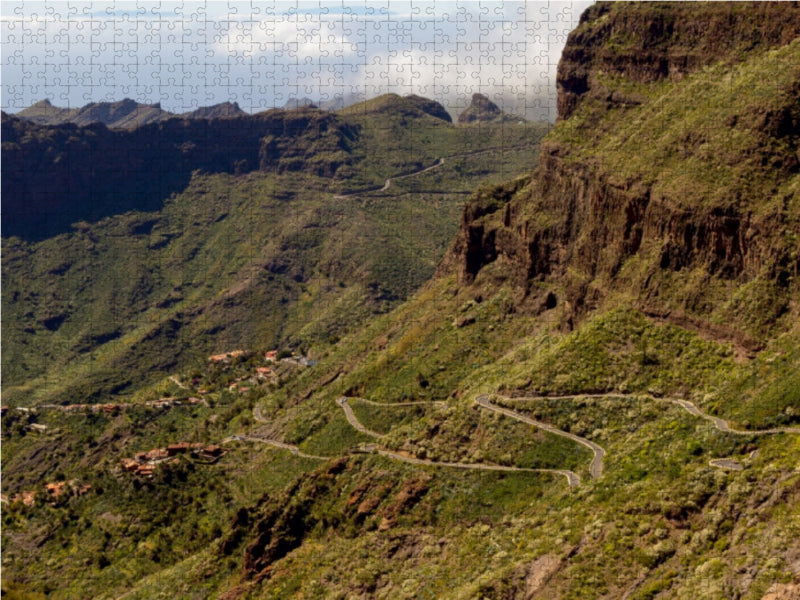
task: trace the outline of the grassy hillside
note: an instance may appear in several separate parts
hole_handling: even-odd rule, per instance
[[[257,344],[267,348],[283,342],[304,350],[338,337],[372,314],[385,313],[429,278],[453,235],[463,197],[479,182],[498,181],[532,163],[544,125],[493,125],[467,132],[421,110],[411,101],[396,96],[385,98],[380,112],[363,111],[347,119],[362,133],[350,149],[352,167],[341,167],[334,181],[313,167],[320,161],[332,161],[327,134],[261,140],[265,148],[274,143],[279,173],[255,171],[243,175],[195,172],[185,189],[164,200],[161,210],[137,211],[72,224],[73,231],[38,242],[4,238],[4,403],[100,400],[111,394],[126,393],[176,367],[203,365],[208,354]],[[397,228],[397,222],[414,224],[411,229]]]
[[[636,102],[621,103],[600,94],[573,99],[571,114],[548,135],[540,162],[492,185],[474,186],[487,156],[472,154],[368,193],[316,192],[349,215],[339,220],[296,194],[293,217],[268,234],[208,209],[204,239],[233,221],[245,230],[241,243],[251,254],[232,252],[210,277],[182,251],[195,239],[178,237],[166,247],[195,286],[222,279],[230,292],[254,256],[275,262],[265,270],[298,298],[285,306],[287,321],[306,314],[292,335],[318,362],[307,366],[265,362],[267,326],[251,338],[253,354],[216,365],[202,361],[163,372],[175,376],[143,385],[129,396],[137,406],[95,415],[9,410],[3,416],[4,493],[15,494],[52,479],[91,483],[92,491],[56,502],[42,491],[31,507],[16,501],[3,506],[4,587],[53,596],[279,598],[491,598],[770,599],[795,596],[800,588],[800,381],[800,340],[794,251],[797,119],[800,44],[778,38],[737,52],[718,64],[699,61],[672,80],[593,71],[592,78]],[[451,247],[432,260],[391,225],[399,216],[441,210],[430,190],[443,190],[459,181],[473,181],[459,223],[450,225]],[[590,9],[564,54],[590,43],[599,56],[613,55],[626,26],[634,39],[648,33],[665,7],[621,4]],[[123,457],[177,440],[224,446],[228,453],[212,464],[185,457],[157,466],[151,479],[122,472]],[[419,105],[382,99],[350,109],[367,138],[397,141],[403,130],[422,145],[423,128],[386,126],[386,110],[400,122]],[[205,202],[217,193],[246,205],[292,175],[258,174],[224,185],[220,176],[194,178]],[[313,238],[309,215],[338,233],[360,219],[385,236],[373,246],[336,245],[337,235]],[[197,323],[221,321],[211,303],[205,313],[192,314],[185,331],[212,348],[225,331],[204,333]],[[176,197],[165,207],[166,223],[202,221]],[[145,403],[161,397],[199,397],[206,401],[157,411]],[[682,43],[702,33],[691,18],[672,22]],[[728,5],[703,4],[697,18],[732,19]],[[436,274],[419,288],[407,284],[405,264]],[[480,124],[472,135],[508,136],[507,123],[499,131]],[[447,151],[419,154],[418,169]],[[28,393],[46,399],[48,387],[38,384]],[[386,288],[369,286],[378,273],[387,278]],[[360,179],[375,188],[384,172]],[[281,252],[257,254],[275,240]],[[255,375],[266,366],[275,371],[266,380]],[[359,307],[382,307],[365,316]]]

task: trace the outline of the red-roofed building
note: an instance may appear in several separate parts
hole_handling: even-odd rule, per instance
[[[67,483],[63,481],[62,482],[52,483],[47,483],[45,486],[46,491],[53,497],[58,497],[63,494],[66,490]]]
[[[186,442],[182,442],[174,444],[168,445],[166,449],[168,456],[174,456],[180,453],[185,453],[190,449],[190,445]]]
[[[122,459],[122,467],[125,471],[134,472],[138,470],[140,463],[136,460],[128,458],[124,458],[126,459]],[[143,454],[145,453],[140,453]]]
[[[220,446],[216,445],[209,445],[202,448],[202,453],[210,457],[217,457],[222,456],[223,450]]]
[[[161,460],[167,458],[168,456],[167,450],[160,448],[156,448],[151,450],[146,453],[146,458],[150,461],[157,460]]]

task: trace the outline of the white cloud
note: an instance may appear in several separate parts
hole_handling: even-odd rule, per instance
[[[3,46],[2,108],[15,111],[46,96],[76,106],[91,100],[120,99],[124,94],[143,102],[161,101],[165,109],[176,110],[232,99],[253,110],[282,104],[292,96],[308,96],[315,99],[359,91],[372,95],[389,92],[416,93],[437,99],[452,108],[464,105],[477,90],[526,110],[553,101],[555,66],[567,33],[589,2],[472,2],[389,0],[383,3],[307,2],[124,2],[25,2],[3,2],[0,23]]]

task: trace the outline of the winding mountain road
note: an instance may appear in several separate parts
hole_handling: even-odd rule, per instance
[[[422,405],[427,406],[445,406],[448,404],[443,401],[418,401],[396,402],[387,403],[383,402],[378,402],[359,397],[348,397],[349,400],[355,400],[375,406],[391,407],[414,406],[418,406]]]
[[[413,464],[441,467],[457,468],[468,470],[498,471],[511,472],[528,472],[557,474],[565,477],[570,488],[577,487],[581,484],[580,478],[577,474],[570,470],[550,469],[540,469],[516,467],[499,465],[491,465],[476,463],[462,463],[439,461],[435,461],[406,456],[386,450],[375,447],[372,450],[383,456],[397,460]]]
[[[340,397],[335,401],[343,410],[350,425],[358,431],[372,437],[379,438],[384,437],[386,434],[381,434],[369,429],[362,425],[355,415],[348,402],[349,398],[345,397]]]
[[[386,179],[382,187],[374,186],[341,194],[335,195],[333,199],[344,199],[362,194],[380,191],[385,191],[389,189],[393,181],[405,178],[416,176],[432,170],[443,165],[447,159],[454,159],[501,151],[518,150],[538,146],[538,144],[525,144],[516,146],[490,148],[486,149],[455,154],[438,158],[435,163],[426,167],[421,167],[415,170],[398,174]]]
[[[723,419],[704,413],[694,404],[687,400],[676,398],[664,398],[653,396],[649,394],[626,394],[609,392],[609,393],[578,394],[559,396],[539,396],[512,398],[502,397],[506,400],[529,400],[533,401],[584,398],[621,398],[628,399],[645,398],[655,401],[669,402],[682,408],[692,415],[710,422],[721,432],[737,435],[751,435],[800,434],[800,428],[783,427],[758,430],[740,430],[732,428],[728,422]],[[563,435],[592,449],[596,453],[589,471],[594,479],[602,473],[602,459],[605,453],[599,446],[589,441],[538,422],[513,411],[490,403],[486,394],[475,399],[478,404],[530,424],[534,424],[558,435]],[[716,468],[731,470],[742,470],[743,466],[738,462],[729,458],[719,458],[709,460],[709,465]]]
[[[603,399],[618,398],[627,399],[639,399],[644,398],[659,402],[666,402],[674,404],[682,408],[694,416],[701,418],[710,422],[721,432],[739,435],[771,435],[784,433],[789,434],[800,434],[800,428],[782,427],[758,430],[741,430],[732,428],[728,422],[723,419],[704,413],[692,402],[684,399],[654,396],[650,394],[638,393],[621,393],[609,392],[607,393],[575,394],[568,395],[550,396],[503,397],[504,399],[514,401],[535,401],[586,398]]]
[[[181,382],[175,375],[169,377],[170,380],[181,388],[184,389],[188,389],[186,385]]]
[[[729,470],[739,471],[743,470],[742,464],[735,460],[728,458],[721,458],[717,459],[711,459],[708,464],[713,467],[718,468]]]
[[[695,416],[709,421],[721,432],[739,435],[799,434],[800,428],[787,427],[748,431],[734,429],[723,419],[706,414],[690,401],[677,398],[663,398],[645,394],[611,393],[574,394],[559,396],[536,396],[513,398],[499,396],[505,400],[527,400],[531,401],[542,400],[588,398],[621,398],[628,399],[643,398],[675,404]],[[374,444],[365,444],[352,451],[377,454],[391,459],[418,465],[488,471],[552,473],[565,477],[570,488],[578,487],[582,481],[575,472],[565,469],[541,469],[474,463],[461,463],[423,459],[383,449]],[[565,437],[589,449],[594,454],[589,468],[590,476],[594,479],[599,478],[603,471],[603,462],[606,452],[601,446],[585,438],[562,430],[491,402],[488,395],[483,394],[475,397],[475,402],[481,407],[560,436]],[[447,405],[443,402],[417,402],[381,403],[362,398],[338,397],[335,402],[342,408],[349,424],[358,431],[373,438],[379,439],[387,436],[366,428],[358,419],[348,401],[355,400],[377,406]],[[319,460],[329,460],[333,458],[303,453],[297,446],[264,437],[252,436],[235,436],[225,441],[235,439],[268,444],[278,448],[287,450],[300,457]],[[741,470],[744,466],[729,457],[709,460],[709,466],[731,470]],[[258,404],[253,410],[254,420],[263,423],[268,423]]]
[[[593,458],[590,464],[590,476],[595,479],[601,476],[603,468],[603,459],[606,453],[604,449],[597,444],[577,435],[564,431],[542,422],[533,419],[509,409],[493,404],[489,400],[489,396],[484,394],[475,398],[475,402],[480,406],[549,432],[569,439],[589,449],[593,454]]]
[[[377,192],[388,190],[391,185],[392,181],[400,179],[419,175],[426,172],[439,167],[445,162],[445,158],[443,157],[438,159],[435,163],[426,167],[420,167],[419,169],[409,172],[401,173],[386,179],[382,187],[374,186],[360,190],[349,192],[343,194],[335,195],[333,199],[344,199],[366,193]]]
[[[700,411],[698,407],[691,402],[686,400],[665,398],[665,400],[682,407],[691,414],[711,422],[719,431],[739,435],[768,435],[784,433],[793,434],[800,434],[800,428],[791,428],[787,427],[766,429],[762,430],[739,430],[731,428],[727,421],[720,418],[709,415]]]
[[[305,453],[296,446],[268,438],[256,436],[239,436],[240,440],[244,441],[268,444],[275,447],[286,450],[300,457],[318,460],[331,460],[333,457],[315,455]]]
[[[570,488],[579,486],[581,482],[580,477],[572,471],[564,469],[538,469],[475,463],[461,463],[442,461],[435,461],[408,456],[382,449],[374,445],[365,446],[364,452],[376,452],[381,455],[390,458],[413,464],[474,470],[516,472],[554,473],[565,477]],[[348,402],[352,399],[362,400],[373,404],[382,405],[381,403],[376,403],[359,398],[338,397],[336,402],[344,411],[348,421],[355,429],[372,437],[379,438],[386,436],[383,434],[379,434],[363,426],[358,420]],[[426,402],[416,402],[412,403],[403,403],[401,405],[424,404],[431,404]],[[389,406],[397,406],[401,404],[385,404]]]

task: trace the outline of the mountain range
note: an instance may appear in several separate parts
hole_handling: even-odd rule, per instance
[[[151,105],[138,103],[128,98],[115,102],[100,102],[90,103],[82,107],[70,109],[56,107],[47,99],[40,101],[18,112],[16,116],[41,125],[56,125],[66,123],[73,123],[77,125],[87,125],[93,123],[101,123],[111,128],[131,128],[176,117],[187,119],[205,119],[242,116],[246,114],[236,102],[226,102],[178,114],[162,110],[159,102]]]
[[[100,124],[43,126],[3,114],[3,590],[10,597],[420,598],[788,599],[800,596],[800,279],[800,8],[794,3],[597,3],[584,12],[557,66],[559,120],[552,128],[499,114],[490,99],[477,96],[456,124],[436,101],[386,95],[330,113],[309,106],[225,119],[172,119],[117,132]],[[66,213],[52,227],[27,206]]]

